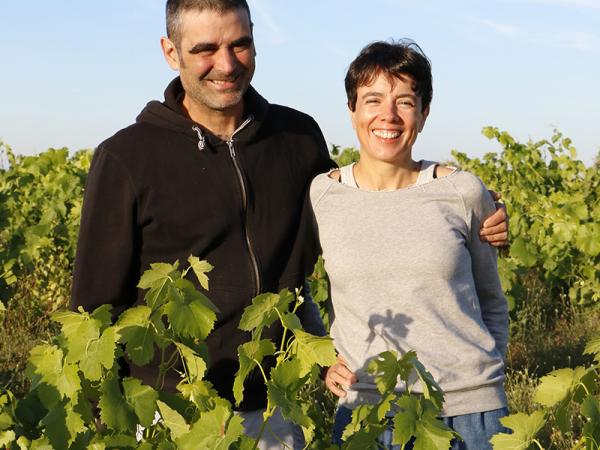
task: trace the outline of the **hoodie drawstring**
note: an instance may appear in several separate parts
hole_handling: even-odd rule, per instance
[[[205,137],[203,134],[201,129],[197,126],[193,126],[192,129],[197,133],[198,137],[199,140],[197,145],[199,150],[201,151],[204,150],[205,146]]]

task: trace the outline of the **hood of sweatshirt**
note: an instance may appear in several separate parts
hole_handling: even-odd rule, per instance
[[[147,123],[182,134],[197,142],[201,139],[200,133],[209,145],[213,146],[224,141],[199,124],[193,121],[186,115],[182,107],[182,101],[185,94],[180,78],[176,77],[166,88],[164,94],[165,100],[162,102],[154,100],[148,103],[136,118],[136,123]],[[250,85],[243,98],[244,102],[244,120],[250,118],[250,122],[236,134],[236,140],[243,141],[250,140],[259,130],[269,110],[269,103]]]

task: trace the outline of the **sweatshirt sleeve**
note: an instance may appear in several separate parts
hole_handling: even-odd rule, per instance
[[[87,180],[82,210],[82,215],[74,269],[71,304],[72,309],[82,306],[86,311],[91,311],[104,304],[113,304],[113,318],[136,301],[136,287],[139,270],[139,240],[137,222],[137,203],[133,185],[129,173],[119,160],[105,148],[99,147],[95,152]]]
[[[469,230],[467,245],[471,255],[473,276],[476,290],[480,305],[482,317],[484,323],[495,340],[497,348],[504,358],[506,353],[508,340],[508,308],[498,274],[497,257],[497,252],[494,247],[481,241],[479,237],[479,231],[484,220],[495,211],[494,203],[486,187],[478,178],[471,174],[465,173],[467,180],[464,198]]]
[[[327,332],[319,311],[317,304],[315,303],[311,293],[309,283],[305,280],[302,293],[304,301],[299,310],[301,323],[305,331],[319,337],[327,336]]]

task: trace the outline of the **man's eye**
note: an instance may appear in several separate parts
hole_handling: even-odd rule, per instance
[[[189,52],[193,55],[209,56],[213,54],[217,51],[217,49],[210,47],[196,47]]]
[[[364,102],[367,104],[376,104],[380,102],[376,99],[368,99]]]

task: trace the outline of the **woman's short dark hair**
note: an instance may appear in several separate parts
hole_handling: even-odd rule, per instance
[[[349,109],[355,111],[357,96],[357,91],[360,86],[367,86],[374,82],[376,77],[381,73],[391,78],[399,78],[403,75],[409,75],[414,79],[413,91],[421,97],[423,110],[430,104],[432,97],[432,86],[431,63],[420,47],[414,42],[407,39],[389,42],[377,41],[372,43],[363,48],[359,54],[350,65],[345,78],[345,86]]]

